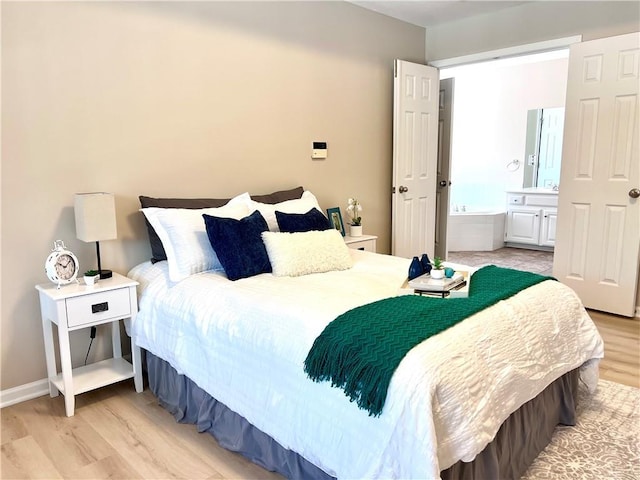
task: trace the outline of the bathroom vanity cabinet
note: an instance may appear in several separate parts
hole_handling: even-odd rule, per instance
[[[552,250],[555,244],[558,195],[556,191],[534,188],[524,188],[524,189],[507,192],[507,214],[505,232],[505,241],[508,246],[532,248],[544,250]]]

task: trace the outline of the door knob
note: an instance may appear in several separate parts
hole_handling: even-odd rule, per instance
[[[440,186],[442,187],[446,187],[448,184],[449,186],[451,185],[451,181],[441,180],[439,183]]]
[[[636,188],[634,188],[629,191],[629,196],[632,198],[636,198],[640,197],[640,189]]]
[[[400,186],[399,189],[399,193],[404,193],[408,192],[408,188],[404,186]]]

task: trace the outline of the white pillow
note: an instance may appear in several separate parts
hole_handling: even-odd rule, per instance
[[[203,214],[221,217],[240,219],[250,214],[247,201],[251,198],[247,192],[232,199],[225,205],[221,207],[198,209],[162,208],[154,207],[142,208],[141,210],[158,235],[166,252],[171,282],[178,282],[193,274],[208,270],[222,270],[222,266],[209,241],[206,231]]]
[[[316,231],[289,233],[279,232],[263,232],[262,237],[275,276],[299,276],[314,273],[319,273],[337,270],[346,270],[353,266],[352,258],[340,232],[333,229],[322,231]]]
[[[289,200],[275,204],[266,204],[249,199],[248,205],[251,213],[256,210],[260,212],[266,221],[270,231],[275,232],[280,232],[275,214],[276,210],[285,213],[294,213],[299,214],[306,213],[312,208],[316,208],[322,212],[315,196],[309,191],[304,191],[300,199]]]

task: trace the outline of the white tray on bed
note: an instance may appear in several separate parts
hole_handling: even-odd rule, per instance
[[[419,293],[432,294],[449,298],[459,298],[468,296],[470,279],[469,271],[456,271],[452,278],[434,279],[428,274],[424,274],[408,282],[409,287],[414,289],[415,293]]]

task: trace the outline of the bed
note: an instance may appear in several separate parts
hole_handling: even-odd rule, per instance
[[[408,259],[337,247],[330,234],[312,231],[274,232],[271,237],[287,241],[267,250],[271,264],[267,267],[252,262],[248,269],[269,269],[230,281],[229,270],[199,256],[208,245],[221,261],[224,249],[211,238],[212,230],[196,224],[200,212],[146,205],[142,208],[166,250],[167,261],[148,261],[134,267],[128,274],[139,282],[139,312],[130,331],[137,345],[146,351],[149,385],[161,402],[178,420],[196,424],[199,430],[211,432],[224,447],[238,451],[260,465],[292,478],[517,478],[549,440],[555,424],[572,424],[578,387],[596,389],[598,360],[603,356],[602,339],[573,291],[554,280],[543,281],[499,302],[417,345],[405,356],[392,376],[382,413],[373,416],[328,382],[313,382],[304,371],[305,360],[316,339],[335,318],[359,306],[405,294]],[[223,204],[230,211],[208,211],[220,216],[224,233],[258,211],[268,230],[278,229],[279,211],[286,211],[295,226],[309,221],[307,207],[318,201],[303,193],[299,199],[248,199],[248,194]],[[230,237],[236,248],[248,249],[245,236]],[[313,255],[332,244],[339,261],[327,254]],[[297,265],[289,253],[297,250],[297,258],[304,255],[304,266]],[[164,225],[152,216],[168,214]],[[185,214],[190,220],[175,220]],[[317,272],[326,263],[333,266]]]

